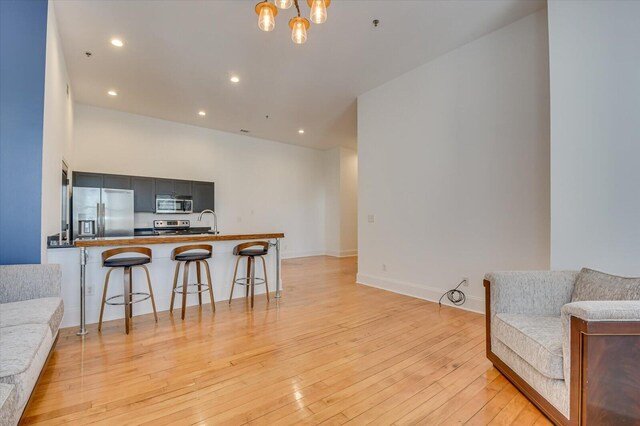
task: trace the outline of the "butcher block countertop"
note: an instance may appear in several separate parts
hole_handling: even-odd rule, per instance
[[[134,245],[167,244],[175,243],[192,242],[228,241],[241,240],[254,240],[265,239],[284,238],[284,233],[260,233],[256,234],[220,234],[216,235],[212,234],[178,235],[139,236],[121,237],[112,237],[85,239],[76,240],[73,244],[77,247],[92,247],[111,246]]]

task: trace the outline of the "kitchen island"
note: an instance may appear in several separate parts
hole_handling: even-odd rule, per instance
[[[269,282],[279,298],[281,290],[280,261],[280,239],[285,237],[282,233],[222,234],[204,233],[206,234],[111,237],[76,240],[72,248],[50,248],[48,252],[49,263],[57,263],[62,265],[63,275],[63,298],[65,305],[65,314],[62,326],[80,325],[78,335],[86,335],[86,323],[96,323],[98,319],[105,276],[108,268],[103,268],[101,262],[101,253],[108,247],[133,245],[140,246],[150,246],[153,251],[152,263],[148,265],[158,311],[168,310],[171,296],[173,273],[176,264],[170,258],[173,248],[186,244],[208,242],[213,246],[213,257],[209,261],[211,268],[215,301],[228,300],[235,263],[232,249],[238,242],[264,240],[269,241],[274,248],[266,257]],[[124,318],[124,310],[117,306],[105,307],[104,320]],[[109,295],[122,294],[121,275],[113,273],[109,287]],[[146,287],[146,281],[143,271],[139,270],[134,273],[134,287]],[[152,312],[150,302],[144,302],[135,305],[135,315]],[[191,306],[198,303],[196,295],[189,295],[187,305]],[[264,294],[264,286],[256,286],[256,294]],[[236,297],[244,297],[240,292],[236,292]]]

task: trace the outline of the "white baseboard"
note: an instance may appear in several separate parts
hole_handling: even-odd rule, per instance
[[[446,290],[443,290],[431,287],[420,286],[416,284],[394,280],[359,273],[357,274],[356,283],[404,295],[418,298],[437,303],[439,299]],[[471,296],[467,295],[465,304],[460,306],[452,305],[445,297],[442,301],[443,305],[483,314],[485,310],[485,303],[484,299],[476,296]]]
[[[307,251],[292,251],[282,252],[282,254],[281,258],[284,259],[288,259],[306,257],[317,256],[321,256],[326,255],[326,251],[324,250],[309,250]]]
[[[305,257],[320,256],[343,257],[350,257],[357,256],[358,252],[356,248],[356,250],[333,251],[334,250],[316,250],[293,252],[291,251],[282,253],[282,259],[288,259]]]
[[[327,250],[324,255],[335,257],[353,257],[358,255],[358,250],[356,249],[352,249],[354,250],[344,250],[340,251],[332,250]]]

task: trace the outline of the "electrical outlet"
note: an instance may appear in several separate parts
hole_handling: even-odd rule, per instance
[[[87,295],[93,295],[95,294],[94,290],[94,286],[92,285],[88,285],[86,289],[87,291]]]
[[[463,286],[468,287],[469,285],[469,279],[468,277],[464,277],[462,278],[463,284]]]
[[[387,266],[386,264],[382,264],[382,271],[385,272],[387,271]]]
[[[375,215],[371,214],[369,214],[368,217],[368,222],[370,223],[374,223],[375,221]]]

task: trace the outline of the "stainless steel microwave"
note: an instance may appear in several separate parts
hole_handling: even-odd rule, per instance
[[[156,204],[155,213],[168,214],[185,214],[193,212],[193,199],[189,196],[156,195]]]

